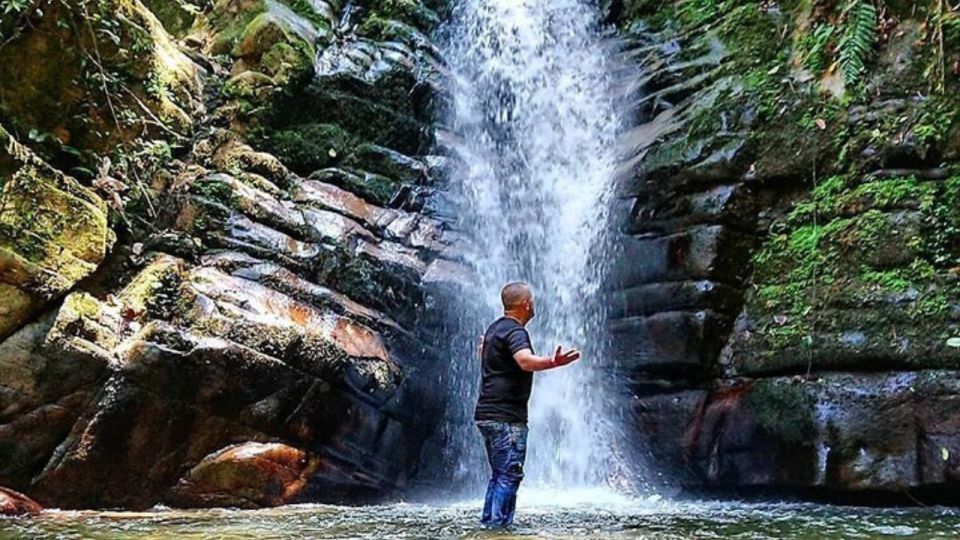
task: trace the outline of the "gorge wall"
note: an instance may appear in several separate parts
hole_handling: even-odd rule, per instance
[[[432,293],[460,279],[444,229],[444,202],[436,193],[445,159],[430,155],[442,70],[427,34],[440,19],[430,5],[406,0],[375,2],[240,0],[107,1],[53,0],[0,3],[0,181],[0,484],[27,493],[46,506],[146,508],[153,505],[254,507],[306,500],[362,502],[403,488],[441,406],[436,386],[444,367],[432,341],[416,333]]]
[[[611,300],[617,368],[632,388],[636,426],[656,477],[651,481],[690,489],[785,493],[868,502],[863,493],[953,498],[960,475],[960,126],[960,21],[957,8],[942,2],[785,1],[781,2],[680,1],[667,3],[626,0],[612,5],[612,17],[633,43],[628,53],[644,70],[638,127],[625,137],[632,160],[625,164],[622,195],[629,212]]]

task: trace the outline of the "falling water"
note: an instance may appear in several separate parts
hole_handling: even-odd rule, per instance
[[[604,245],[617,156],[616,138],[623,124],[613,82],[613,45],[603,38],[598,7],[586,0],[461,0],[447,36],[446,56],[452,65],[456,86],[448,129],[456,135],[451,143],[461,168],[452,175],[460,225],[469,242],[467,260],[478,276],[479,288],[476,295],[466,295],[459,311],[481,315],[472,330],[474,339],[501,310],[498,293],[502,284],[519,279],[533,284],[538,315],[528,327],[538,352],[549,355],[557,343],[582,349],[585,354],[582,362],[555,372],[537,374],[531,400],[526,485],[552,490],[606,486],[615,470],[611,377],[604,377],[603,312],[598,296],[604,272]],[[478,383],[477,359],[468,354],[455,360],[465,364],[458,377],[462,417],[472,409]],[[466,432],[455,440],[462,470],[486,473],[477,435]]]

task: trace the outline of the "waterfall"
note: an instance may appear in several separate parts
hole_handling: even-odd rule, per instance
[[[539,354],[550,354],[558,343],[584,351],[583,361],[557,371],[536,374],[530,406],[528,453],[525,486],[544,489],[589,488],[608,484],[615,468],[614,386],[605,372],[603,313],[600,288],[604,274],[604,256],[617,161],[617,137],[623,127],[622,108],[614,89],[614,47],[603,37],[598,6],[584,0],[461,0],[449,25],[444,54],[452,66],[455,89],[445,128],[455,134],[448,143],[460,166],[451,175],[451,190],[467,251],[466,258],[478,277],[477,292],[466,295],[456,310],[471,346],[500,312],[499,287],[512,280],[528,281],[535,290],[537,317],[527,326]],[[469,420],[476,398],[479,360],[470,347],[460,346],[452,358],[455,397],[462,433],[449,434],[462,473],[478,486],[486,472],[482,446]]]

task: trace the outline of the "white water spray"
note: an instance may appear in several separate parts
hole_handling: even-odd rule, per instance
[[[499,287],[517,278],[533,284],[538,315],[528,327],[538,352],[549,355],[557,344],[581,348],[585,354],[582,362],[555,372],[537,374],[530,406],[530,431],[525,486],[537,489],[578,489],[607,485],[615,471],[611,376],[602,376],[604,343],[602,302],[597,298],[603,277],[604,247],[617,160],[617,137],[623,125],[622,108],[615,97],[611,46],[602,38],[598,8],[586,0],[461,0],[454,18],[446,52],[457,82],[449,129],[458,135],[451,146],[463,166],[453,174],[452,196],[459,206],[460,227],[472,243],[467,257],[480,279],[478,295],[464,299],[463,311],[478,309],[487,324],[500,313]],[[486,473],[480,445],[472,434],[462,440],[461,468]],[[461,369],[459,399],[467,399],[466,408],[472,409],[478,383],[477,369]],[[457,362],[479,362],[473,355]]]

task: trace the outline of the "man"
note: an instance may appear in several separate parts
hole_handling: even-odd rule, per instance
[[[503,287],[501,293],[504,315],[491,324],[483,337],[480,350],[482,379],[480,393],[475,412],[475,419],[484,439],[492,474],[487,489],[482,518],[483,525],[506,527],[512,523],[516,504],[516,494],[523,476],[527,434],[527,404],[531,391],[533,372],[551,369],[569,364],[580,358],[580,354],[576,349],[564,353],[559,345],[552,357],[535,355],[525,326],[535,315],[532,289],[523,282],[514,282]]]

